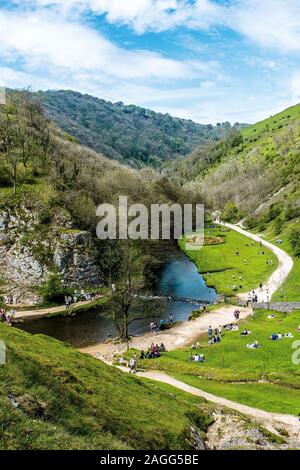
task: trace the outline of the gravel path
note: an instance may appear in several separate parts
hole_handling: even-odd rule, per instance
[[[234,317],[235,306],[227,305],[202,315],[195,320],[189,321],[185,321],[168,330],[162,331],[155,334],[149,333],[139,337],[133,337],[129,344],[130,347],[140,350],[147,349],[152,342],[159,343],[163,343],[167,349],[169,351],[192,344],[202,333],[206,333],[209,326],[213,328],[236,321]],[[113,342],[108,342],[84,348],[80,351],[94,355],[107,361],[111,360],[114,354],[121,354],[125,352],[127,348],[127,344],[122,343],[116,344]],[[240,319],[244,319],[252,313],[252,309],[244,307],[240,309]]]
[[[204,391],[180,381],[162,372],[154,371],[147,372],[141,372],[137,374],[141,377],[150,379],[168,384],[193,395],[199,396],[219,405],[228,407],[253,418],[269,429],[276,431],[276,428],[283,425],[288,427],[290,435],[299,438],[300,434],[300,423],[297,417],[290,415],[269,412],[238,403],[225,398],[220,397]]]
[[[240,233],[257,242],[261,242],[263,246],[267,247],[275,254],[279,261],[279,266],[273,273],[266,284],[264,285],[261,292],[258,288],[255,292],[257,293],[259,302],[266,302],[270,301],[272,296],[283,283],[287,278],[293,267],[294,263],[292,258],[284,251],[277,246],[263,239],[257,235],[251,233],[247,231],[240,226],[227,223],[221,223],[224,225]],[[238,295],[243,300],[247,300],[248,296],[248,293]]]

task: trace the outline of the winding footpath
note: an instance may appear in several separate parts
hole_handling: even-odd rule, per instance
[[[50,315],[57,315],[61,313],[67,313],[71,315],[75,313],[77,309],[83,306],[87,307],[92,304],[96,302],[96,300],[100,300],[105,296],[101,295],[98,299],[89,301],[82,301],[72,304],[70,308],[67,311],[65,305],[61,305],[56,307],[51,307],[42,309],[22,310],[16,311],[14,318],[17,320],[21,320],[46,317]]]
[[[141,350],[147,349],[155,338],[155,342],[163,342],[169,351],[189,345],[195,341],[202,334],[206,332],[209,326],[213,328],[235,321],[233,314],[234,312],[234,306],[223,306],[206,314],[202,315],[193,321],[186,321],[181,323],[169,330],[160,332],[155,335],[148,333],[140,337],[134,337],[130,343],[130,347]],[[249,232],[237,225],[222,222],[223,225],[238,232],[270,249],[277,257],[279,261],[279,265],[270,277],[266,285],[263,286],[262,291],[258,289],[255,291],[258,296],[258,302],[268,302],[274,293],[286,279],[293,267],[293,260],[288,254],[278,247],[256,235]],[[124,343],[116,344],[112,342],[108,342],[84,348],[80,350],[95,356],[107,361],[111,361],[113,355],[125,353],[127,347]],[[246,307],[240,307],[240,319],[244,319],[252,313],[252,308]],[[241,300],[248,300],[248,292],[238,295]]]
[[[269,412],[255,408],[209,393],[180,381],[163,372],[157,371],[149,371],[147,372],[137,372],[139,377],[158,381],[170,385],[187,393],[201,397],[215,404],[227,407],[248,416],[263,425],[268,429],[277,434],[278,427],[283,426],[288,430],[289,434],[299,440],[300,432],[300,422],[295,416]],[[150,334],[134,338],[128,346],[138,349],[146,349],[155,337],[155,342],[163,342],[169,351],[188,345],[198,338],[200,334],[206,332],[209,325],[213,327],[234,321],[233,312],[234,306],[224,306],[201,316],[195,320],[184,322],[167,331],[157,333],[156,337]],[[267,302],[287,278],[293,267],[293,260],[289,255],[278,247],[256,235],[249,232],[237,225],[222,223],[227,227],[240,233],[270,249],[277,257],[280,264],[270,277],[267,283],[263,286],[262,291],[256,291],[259,302]],[[121,342],[118,346],[112,342],[82,349],[81,351],[92,355],[111,365],[113,354],[125,352],[126,348]],[[240,308],[240,319],[244,319],[252,313],[252,308]],[[248,292],[238,296],[243,300],[247,300]],[[126,367],[117,367],[124,372],[129,372]]]
[[[161,382],[167,384],[187,393],[201,397],[212,403],[229,408],[246,415],[276,434],[279,427],[283,426],[288,430],[289,435],[299,439],[300,435],[300,423],[297,417],[291,415],[269,412],[242,404],[204,391],[198,388],[189,385],[170,376],[164,372],[156,371],[150,371],[148,372],[138,372],[137,374],[139,377]],[[120,367],[124,372],[128,372],[128,368]]]
[[[192,344],[201,334],[206,332],[209,326],[214,327],[235,321],[233,314],[234,306],[227,305],[202,315],[193,321],[185,321],[168,330],[159,332],[155,335],[149,333],[139,337],[134,337],[128,346],[138,349],[146,349],[155,337],[155,342],[163,342],[169,351]],[[235,402],[209,393],[180,381],[160,371],[138,372],[139,377],[158,381],[170,385],[187,393],[204,398],[209,401],[219,405],[227,407],[251,417],[271,430],[276,432],[276,427],[282,425],[288,428],[290,435],[299,438],[300,428],[299,420],[294,416],[268,412]],[[278,257],[279,265],[268,280],[267,284],[263,286],[262,292],[256,291],[259,302],[267,302],[287,278],[293,267],[293,260],[288,254],[278,247],[256,235],[247,231],[240,226],[227,223],[221,224],[238,232],[270,249]],[[123,343],[116,344],[111,342],[81,349],[80,351],[94,356],[111,365],[113,356],[124,353],[128,347]],[[64,311],[64,306],[16,312],[16,319],[36,318]],[[252,313],[252,308],[240,307],[240,320],[244,319]],[[78,307],[89,304],[89,302],[79,302],[72,307]],[[243,300],[247,300],[248,292],[238,296]],[[124,372],[129,372],[125,367],[117,367]]]
[[[272,296],[284,282],[293,268],[294,263],[292,258],[284,251],[277,246],[263,239],[257,235],[251,233],[247,231],[240,226],[227,223],[223,223],[221,224],[240,233],[257,242],[259,242],[264,246],[271,250],[275,254],[279,261],[279,266],[273,273],[268,280],[267,284],[263,285],[262,292],[257,288],[256,293],[258,296],[258,302],[269,302]],[[238,296],[243,300],[247,300],[249,294],[245,293]]]

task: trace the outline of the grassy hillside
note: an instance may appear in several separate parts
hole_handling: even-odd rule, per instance
[[[267,280],[278,265],[278,261],[275,255],[268,249],[264,249],[264,255],[257,254],[262,250],[258,242],[253,243],[246,237],[232,230],[218,226],[215,228],[210,228],[206,229],[206,237],[213,239],[223,239],[225,243],[215,244],[208,244],[198,251],[187,251],[186,253],[195,264],[203,276],[208,285],[216,288],[217,292],[232,296],[258,288],[261,282],[263,283]],[[184,251],[185,243],[181,240],[181,246]]]
[[[285,197],[286,205],[299,201],[299,193],[298,184],[300,168],[299,152],[300,148],[300,105],[296,105],[279,114],[257,124],[239,131],[233,131],[220,142],[206,146],[199,146],[188,159],[175,165],[175,177],[189,185],[198,186],[205,190],[207,203],[213,207],[222,210],[229,201],[233,202],[246,216],[259,207],[262,203],[267,202],[272,195],[280,189]]]
[[[140,361],[140,367],[144,367],[164,370],[185,382],[217,395],[225,397],[244,404],[274,412],[289,413],[297,416],[300,408],[299,365],[292,363],[292,354],[297,352],[292,347],[293,342],[300,339],[300,333],[296,331],[300,321],[300,311],[292,314],[282,314],[263,310],[255,313],[255,317],[239,322],[240,331],[224,331],[221,342],[208,347],[206,335],[200,336],[199,341],[201,346],[198,352],[205,355],[206,363],[190,363],[191,350],[186,348],[170,352],[158,359]],[[285,333],[290,331],[295,338],[284,338],[273,342],[267,338],[273,333]],[[262,345],[256,350],[246,348],[246,343],[252,343],[256,340]],[[241,332],[245,327],[251,331],[250,336],[241,336]],[[276,317],[272,319],[267,318],[270,313],[274,313]],[[192,350],[193,355],[197,351]]]
[[[224,220],[236,222],[244,218],[244,225],[249,229],[259,233],[272,241],[283,240],[281,246],[294,256],[295,267],[284,287],[284,292],[276,294],[275,299],[300,300],[299,273],[300,237],[300,192],[299,185],[300,163],[300,105],[296,105],[280,113],[241,131],[232,131],[220,142],[199,147],[184,161],[176,162],[171,170],[174,179],[186,188],[199,191],[203,194],[207,208],[220,211]]]
[[[48,91],[38,93],[42,99],[48,115],[64,130],[75,137],[81,143],[111,158],[139,167],[145,165],[159,166],[163,162],[180,156],[189,154],[195,147],[211,139],[215,140],[226,133],[226,128],[198,124],[190,120],[175,118],[167,114],[159,113],[132,105],[126,106],[122,103],[113,103],[87,95],[71,91]]]
[[[135,377],[124,374],[94,358],[80,353],[72,348],[51,338],[39,335],[33,336],[0,323],[0,338],[7,346],[7,364],[0,366],[0,449],[172,449],[186,449],[191,447],[190,426],[196,427],[199,433],[205,431],[212,418],[206,413],[201,411],[203,401],[196,397],[184,398],[183,394],[170,393],[166,388],[148,384]]]

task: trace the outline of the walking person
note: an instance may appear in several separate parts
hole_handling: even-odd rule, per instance
[[[130,373],[136,374],[136,365],[137,361],[136,356],[135,354],[130,360],[129,364],[130,368],[129,373],[132,374]]]

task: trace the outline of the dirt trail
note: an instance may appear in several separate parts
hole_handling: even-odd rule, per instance
[[[240,226],[226,223],[224,225],[240,233],[257,242],[261,242],[263,246],[267,247],[275,254],[279,261],[279,266],[273,273],[269,279],[267,284],[263,285],[262,291],[256,288],[256,294],[257,292],[259,302],[266,302],[270,301],[272,296],[283,283],[286,279],[293,268],[294,263],[292,258],[284,251],[277,246],[263,239],[257,235],[251,233],[247,231]],[[247,300],[248,296],[248,292],[244,294],[240,294],[239,297],[244,300]]]
[[[234,314],[235,307],[230,305],[218,308],[217,310],[203,314],[195,320],[182,322],[169,330],[161,331],[155,334],[149,333],[139,337],[135,337],[130,341],[129,346],[139,350],[147,349],[152,342],[164,344],[168,351],[189,345],[198,339],[199,335],[206,332],[209,326],[213,328],[235,321]],[[115,344],[112,342],[108,342],[84,348],[80,351],[91,354],[108,361],[111,360],[114,354],[121,354],[126,351],[127,345],[123,343]],[[244,319],[252,313],[252,308],[240,308],[240,319]]]
[[[233,409],[254,419],[272,431],[276,431],[277,428],[283,425],[288,427],[291,435],[298,438],[300,434],[300,423],[297,417],[290,415],[269,412],[238,403],[225,398],[220,397],[204,391],[180,381],[162,372],[156,371],[151,371],[147,372],[139,372],[138,376],[149,379],[165,383],[175,387],[190,394],[202,397],[213,403]],[[128,369],[122,368],[123,372]]]
[[[65,305],[60,305],[60,306],[41,309],[36,309],[24,311],[17,311],[14,317],[14,318],[18,320],[22,319],[37,318],[47,316],[50,314],[53,314],[62,312],[66,311]],[[90,301],[83,301],[72,304],[69,310],[69,312],[81,306],[87,306],[92,303],[96,301],[94,300]],[[96,300],[101,300],[99,299],[103,297],[98,297],[100,298]]]

